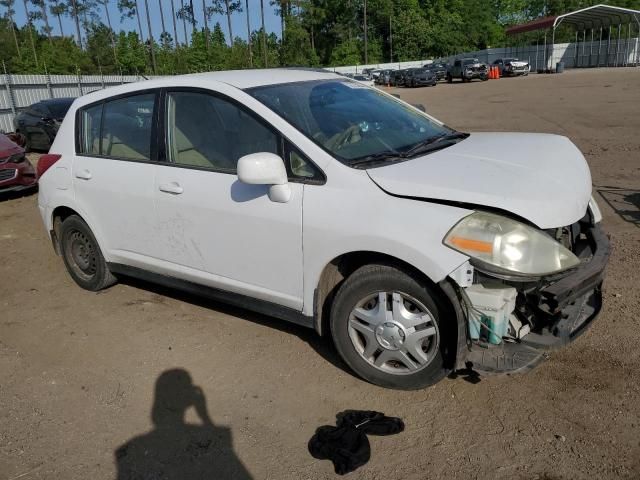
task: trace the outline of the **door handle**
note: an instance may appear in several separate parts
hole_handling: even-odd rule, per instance
[[[84,170],[77,172],[75,175],[76,178],[85,180],[89,180],[92,178],[92,174],[87,170]]]
[[[167,183],[159,185],[159,190],[163,192],[172,194],[176,195],[178,194],[182,194],[184,190],[177,182],[170,182],[172,183]]]

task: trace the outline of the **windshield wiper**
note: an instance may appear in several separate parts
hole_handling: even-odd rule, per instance
[[[403,156],[408,157],[418,153],[422,153],[450,146],[454,140],[459,140],[467,138],[470,134],[462,132],[452,132],[452,133],[436,136],[420,142],[414,145],[410,148],[402,153]]]
[[[349,166],[355,167],[370,166],[377,163],[398,160],[402,160],[407,158],[405,154],[395,151],[384,151],[364,156],[357,159],[349,162]]]
[[[380,163],[392,161],[400,161],[408,159],[419,153],[424,153],[441,149],[454,144],[456,140],[467,138],[470,134],[461,132],[455,132],[451,133],[432,137],[424,141],[419,142],[406,151],[400,152],[392,150],[388,150],[364,156],[355,160],[348,162],[351,167],[362,168],[365,166],[371,166]]]

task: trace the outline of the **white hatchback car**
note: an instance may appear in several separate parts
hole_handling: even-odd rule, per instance
[[[218,299],[316,329],[318,333],[330,335],[341,357],[361,377],[380,386],[405,389],[421,388],[465,367],[480,372],[510,372],[528,369],[544,357],[544,351],[570,342],[588,326],[601,309],[601,288],[610,245],[600,226],[600,211],[591,197],[591,175],[581,152],[566,138],[552,135],[509,133],[461,133],[392,96],[332,73],[296,69],[210,73],[157,79],[91,93],[76,100],[65,118],[49,154],[40,159],[39,209],[56,252],[61,255],[72,278],[83,288],[94,291],[113,285],[118,275],[133,276]]]

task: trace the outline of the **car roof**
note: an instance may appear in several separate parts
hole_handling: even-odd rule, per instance
[[[254,69],[221,71],[163,77],[132,83],[120,85],[89,93],[81,97],[81,103],[86,104],[119,95],[147,89],[180,86],[195,86],[206,87],[206,83],[224,83],[240,89],[247,89],[255,87],[315,80],[342,80],[346,77],[325,70],[301,68],[275,68],[273,69]]]

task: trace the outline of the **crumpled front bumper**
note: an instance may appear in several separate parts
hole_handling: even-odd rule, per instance
[[[588,329],[601,311],[603,298],[602,289],[606,268],[611,252],[611,244],[599,223],[589,228],[590,258],[569,273],[561,276],[540,279],[535,287],[526,289],[516,283],[511,284],[519,291],[515,315],[533,326],[532,331],[516,342],[504,342],[499,345],[482,345],[467,340],[466,348],[458,348],[457,368],[465,366],[481,373],[510,373],[529,370],[546,358],[549,351],[562,347],[575,340]]]

